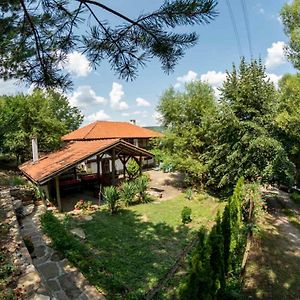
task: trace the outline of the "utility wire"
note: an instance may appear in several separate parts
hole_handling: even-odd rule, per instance
[[[246,5],[245,0],[241,0],[243,13],[244,15],[245,22],[246,28],[247,36],[251,58],[253,58],[252,44],[251,39],[250,27],[249,24],[248,13]]]
[[[233,28],[237,44],[238,49],[239,57],[242,57],[242,49],[240,40],[236,23],[232,8],[230,3],[229,0],[226,0],[227,8],[228,6],[229,13]]]

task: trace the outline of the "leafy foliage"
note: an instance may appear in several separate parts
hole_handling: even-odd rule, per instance
[[[183,224],[186,224],[191,222],[192,221],[191,216],[192,211],[190,207],[185,206],[185,208],[184,206],[181,212],[181,219]]]
[[[138,196],[138,202],[140,203],[144,203],[148,201],[147,192],[147,191],[149,184],[149,179],[147,176],[143,175],[135,179],[134,183],[136,187],[136,189]]]
[[[136,178],[139,174],[140,168],[138,164],[134,159],[130,158],[127,164],[127,168],[129,179],[131,179]]]
[[[201,182],[205,176],[206,171],[206,167],[202,159],[202,155],[206,145],[205,133],[210,119],[213,119],[216,112],[216,103],[213,90],[208,84],[200,82],[195,82],[186,85],[186,92],[180,92],[176,91],[172,88],[168,89],[162,96],[158,109],[163,116],[163,125],[167,128],[164,133],[164,137],[158,143],[159,150],[155,152],[165,163],[168,162],[173,165],[176,169],[184,173],[194,182]]]
[[[267,77],[264,67],[260,61],[253,60],[248,64],[243,58],[238,68],[234,64],[232,72],[227,72],[226,79],[221,89],[220,100],[216,102],[212,90],[206,83],[194,82],[186,86],[186,92],[176,92],[172,89],[167,90],[161,99],[158,109],[162,115],[164,124],[167,128],[165,136],[158,144],[160,148],[159,157],[168,161],[173,161],[174,167],[188,175],[192,183],[205,184],[215,190],[221,190],[231,194],[234,183],[242,176],[248,181],[255,182],[255,181],[286,184],[290,186],[294,183],[295,175],[295,166],[285,142],[284,135],[281,134],[275,121],[282,119],[279,112],[283,105],[279,95],[274,86]]]
[[[135,184],[134,181],[126,181],[121,185],[120,190],[120,200],[124,202],[126,206],[128,206],[134,203],[134,200],[137,193],[137,189]]]
[[[196,25],[210,23],[217,15],[215,8],[217,4],[215,0],[181,0],[165,1],[160,8],[148,14],[142,14],[135,19],[130,18],[98,1],[84,0],[73,1],[69,0],[40,0],[36,1],[24,0],[1,1],[0,8],[3,16],[0,22],[1,29],[0,70],[0,76],[5,79],[18,78],[39,86],[67,88],[71,85],[69,76],[61,71],[61,65],[66,59],[68,54],[75,50],[83,51],[87,56],[91,64],[96,68],[104,59],[108,60],[113,70],[122,78],[131,79],[135,77],[139,66],[144,66],[145,62],[151,58],[155,57],[161,62],[163,70],[167,72],[173,69],[178,60],[183,56],[186,49],[194,45],[198,39],[196,33],[186,33],[172,32],[175,27],[186,25]],[[98,14],[98,10],[111,14],[125,22],[113,27]]]
[[[289,59],[295,67],[295,68],[300,69],[300,61],[299,57],[300,51],[299,52],[300,42],[300,32],[299,34],[300,20],[299,14],[300,6],[300,0],[294,0],[290,1],[284,5],[280,13],[281,18],[284,28],[285,33],[289,39],[289,43],[286,49],[286,53]]]
[[[78,109],[70,106],[67,98],[54,91],[45,92],[40,90],[36,90],[31,94],[27,95],[7,96],[2,96],[3,106],[0,105],[0,129],[3,128],[0,132],[0,148],[6,152],[15,154],[17,158],[22,160],[27,159],[31,156],[31,140],[34,135],[38,138],[39,150],[42,152],[47,152],[58,148],[61,144],[60,137],[69,131],[77,129],[83,120],[83,117]]]
[[[217,214],[216,223],[211,230],[209,234],[202,228],[199,233],[199,238],[197,246],[191,258],[189,275],[186,282],[180,288],[180,299],[237,299],[239,296],[238,290],[239,286],[241,266],[246,242],[246,228],[251,220],[246,217],[246,209],[254,198],[260,199],[257,189],[252,185],[245,184],[243,178],[240,178],[236,185],[233,194],[230,198],[221,218],[220,214]]]
[[[108,208],[111,214],[115,214],[117,212],[119,204],[120,196],[118,189],[114,186],[107,186],[109,187],[104,187],[103,195],[108,206]]]

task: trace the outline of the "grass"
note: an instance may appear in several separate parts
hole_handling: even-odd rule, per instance
[[[245,282],[244,295],[246,299],[299,299],[300,291],[300,271],[299,267],[300,263],[300,259],[299,255],[294,247],[288,237],[283,234],[274,224],[276,223],[276,217],[267,215],[264,223],[260,225],[260,232],[256,233],[255,243],[252,247],[247,266]],[[289,218],[292,216],[291,211],[287,210],[285,212]]]
[[[193,232],[203,225],[210,225],[219,209],[223,209],[224,204],[208,196],[201,200],[186,200],[183,195],[175,199],[138,205],[122,210],[117,215],[110,215],[107,211],[103,210],[93,213],[93,221],[79,221],[75,219],[69,220],[67,228],[81,227],[86,235],[86,239],[83,243],[71,236],[67,230],[59,236],[62,240],[66,235],[71,241],[72,246],[66,242],[68,250],[61,242],[55,240],[58,234],[56,229],[62,226],[53,225],[51,230],[45,231],[54,239],[54,243],[61,252],[69,255],[75,252],[71,261],[84,273],[91,283],[101,290],[105,291],[110,299],[139,299],[163,277],[173,265],[177,257],[193,236]],[[181,211],[184,206],[192,208],[192,222],[186,226],[181,223]],[[42,222],[44,229],[46,222]],[[85,266],[88,259],[88,268]],[[53,224],[53,220],[47,222]]]
[[[7,243],[8,234],[9,230],[9,226],[8,225],[3,223],[5,219],[5,215],[4,211],[0,208],[0,249],[1,249],[0,254],[0,299],[3,300],[11,300],[15,299],[15,295],[14,290],[10,287],[13,283],[14,279],[14,275],[15,269],[12,263],[8,254],[2,250],[4,247],[2,248],[1,246]]]

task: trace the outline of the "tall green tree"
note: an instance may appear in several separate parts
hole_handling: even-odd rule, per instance
[[[214,187],[223,189],[227,188],[231,189],[233,185],[240,177],[244,177],[247,181],[276,182],[291,185],[294,180],[294,164],[290,161],[285,148],[274,132],[274,121],[278,106],[278,95],[274,86],[267,77],[264,67],[260,61],[253,60],[247,64],[243,58],[238,68],[234,66],[232,72],[227,72],[227,77],[221,89],[221,96],[219,108],[219,114],[211,128],[207,132],[207,138],[211,141],[206,153],[206,159],[208,166],[208,184]]]
[[[300,114],[300,74],[290,75],[292,74],[286,74],[279,82],[279,98],[278,111],[277,115],[275,119],[275,123],[277,127],[278,133],[278,137],[282,142],[287,150],[292,161],[295,163],[297,171],[297,178],[298,184],[300,181]]]
[[[113,69],[121,78],[130,79],[135,77],[140,66],[144,66],[148,60],[155,57],[161,62],[163,70],[167,72],[173,70],[177,62],[184,54],[186,49],[196,44],[198,35],[194,32],[188,33],[181,33],[173,28],[185,25],[197,25],[210,23],[217,15],[216,9],[217,2],[213,0],[178,0],[164,1],[158,9],[152,12],[139,15],[137,18],[132,18],[113,8],[113,4],[107,7],[102,1],[90,0],[1,0],[0,5],[1,16],[0,23],[0,77],[5,79],[12,78],[17,78],[39,86],[67,88],[71,85],[70,78],[61,69],[61,64],[69,53],[75,50],[85,53],[93,67],[98,67],[103,60],[107,60]],[[105,15],[111,15],[121,22],[114,27],[105,20]]]
[[[60,137],[64,134],[79,127],[82,122],[83,117],[78,109],[70,106],[66,97],[54,91],[46,92],[40,90],[36,90],[31,94],[27,95],[7,96],[0,97],[0,149],[5,152],[16,155],[17,161],[27,159],[31,157],[31,140],[34,135],[38,138],[39,150],[42,152],[48,152],[58,148],[61,143]]]
[[[198,182],[203,180],[206,170],[201,157],[206,147],[205,134],[209,123],[213,120],[216,113],[216,101],[213,90],[208,84],[198,81],[187,84],[183,92],[177,91],[171,88],[166,91],[161,98],[159,103],[158,110],[163,116],[163,124],[166,128],[163,139],[159,141],[159,146],[163,153],[163,158],[179,170],[185,173],[194,181]]]
[[[286,53],[288,58],[297,69],[300,69],[300,0],[294,0],[286,3],[283,7],[280,14],[283,24],[285,32],[289,39],[289,42],[286,48]]]

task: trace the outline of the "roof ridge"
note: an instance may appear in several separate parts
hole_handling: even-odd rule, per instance
[[[86,134],[83,138],[84,139],[87,137],[90,132],[94,129],[98,122],[99,121],[95,121],[94,123],[94,127],[93,125],[92,127]],[[93,124],[93,123],[92,122],[92,124]]]

